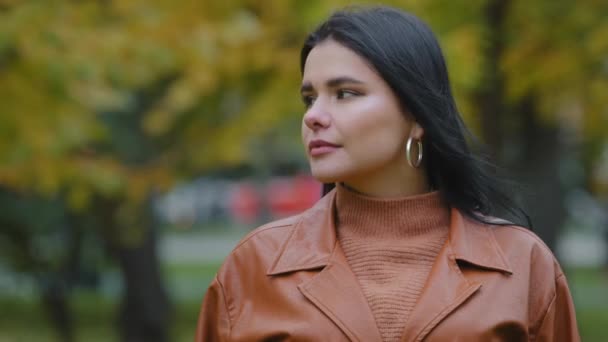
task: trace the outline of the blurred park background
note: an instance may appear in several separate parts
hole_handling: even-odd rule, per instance
[[[337,8],[353,2],[332,0],[0,0],[0,341],[192,341],[202,295],[223,259],[242,236],[263,222],[302,211],[318,199],[321,185],[310,178],[300,140],[300,122],[304,109],[299,98],[299,50],[307,32]],[[600,0],[403,0],[383,2],[411,11],[430,23],[444,47],[459,108],[472,131],[486,143],[494,156],[523,187],[518,192],[534,222],[535,230],[555,252],[568,274],[584,342],[608,340],[608,1]]]

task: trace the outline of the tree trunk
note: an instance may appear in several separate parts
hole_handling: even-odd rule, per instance
[[[560,151],[559,131],[556,127],[538,121],[539,116],[534,103],[534,95],[530,94],[515,104],[507,104],[505,85],[506,76],[500,68],[500,64],[506,49],[506,38],[505,23],[509,10],[510,0],[492,0],[487,3],[485,11],[486,19],[484,54],[485,58],[483,71],[484,77],[475,96],[481,115],[482,136],[495,158],[518,176],[513,178],[524,183],[524,192],[517,195],[522,199],[525,210],[531,218],[535,231],[552,250],[555,246],[557,233],[565,218],[563,201],[564,197],[558,174]]]
[[[42,305],[59,338],[59,341],[66,342],[70,342],[74,341],[74,332],[72,316],[69,306],[69,292],[64,282],[60,279],[54,277],[51,279],[45,279],[40,281],[43,287],[41,290]]]
[[[564,190],[559,177],[560,158],[564,145],[561,140],[559,129],[555,125],[540,122],[539,115],[536,111],[533,97],[529,97],[521,101],[519,113],[523,128],[519,130],[520,134],[517,139],[521,142],[519,157],[510,169],[515,170],[525,184],[529,184],[529,191],[524,191],[524,202],[534,226],[535,233],[554,251],[556,245],[557,235],[566,217],[565,198]]]
[[[105,238],[115,259],[120,267],[124,284],[124,290],[118,317],[118,325],[121,341],[128,342],[166,342],[169,338],[170,316],[171,312],[170,301],[162,280],[157,247],[157,231],[151,212],[151,205],[147,205],[148,209],[143,211],[143,216],[142,239],[135,244],[131,245],[116,240],[106,234]]]
[[[169,302],[167,293],[162,285],[156,249],[156,233],[151,229],[147,229],[145,239],[141,245],[133,248],[123,247],[116,250],[116,256],[120,265],[125,283],[125,290],[119,316],[119,325],[122,341],[129,342],[163,342],[168,340]]]
[[[486,27],[484,39],[485,42],[483,54],[485,57],[483,67],[483,76],[475,96],[479,110],[481,114],[480,120],[483,138],[495,158],[499,158],[502,153],[505,140],[504,133],[504,126],[507,108],[505,103],[504,94],[504,76],[499,66],[501,56],[504,52],[505,39],[503,27],[507,12],[509,1],[497,0],[492,0],[487,3],[485,10],[486,22]]]

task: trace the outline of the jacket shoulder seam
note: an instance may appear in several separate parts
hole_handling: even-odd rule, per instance
[[[231,316],[231,309],[227,301],[227,294],[225,290],[223,285],[219,279],[216,273],[215,280],[219,286],[222,296],[222,300],[227,313],[228,322],[229,336],[229,338],[232,331],[233,324],[233,320]]]
[[[544,312],[543,316],[531,337],[531,341],[535,341],[538,336],[539,333],[541,328],[543,327],[549,313],[556,300],[557,296],[557,292],[555,291],[554,290],[552,298],[544,311]],[[563,274],[557,277],[556,276],[556,280],[563,275]]]
[[[532,238],[537,242],[541,244],[544,248],[550,251],[549,247],[545,244],[543,240],[533,233],[528,229],[515,225],[508,225],[504,226],[501,226],[508,229],[510,228],[524,233],[528,236]]]

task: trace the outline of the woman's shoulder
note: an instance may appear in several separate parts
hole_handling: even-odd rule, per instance
[[[552,277],[557,278],[563,276],[563,272],[559,263],[552,250],[546,244],[536,233],[529,229],[518,225],[497,225],[490,228],[497,242],[505,256],[511,263],[525,263],[530,265],[530,271],[537,272],[544,269],[543,273],[551,273]]]
[[[267,223],[258,227],[244,237],[240,241],[228,256],[227,261],[233,258],[237,258],[262,256],[266,259],[275,257],[284,246],[286,241],[296,229],[296,227],[302,225],[308,227],[322,225],[320,222],[325,222],[326,217],[330,213],[333,201],[333,196],[324,196],[311,207],[299,214]]]
[[[301,214],[272,221],[259,226],[244,236],[237,244],[231,253],[232,254],[237,253],[241,250],[251,247],[270,247],[270,245],[278,244],[280,245],[288,236],[300,219]]]
[[[266,272],[297,224],[301,216],[301,214],[266,223],[256,228],[244,236],[236,245],[224,260],[219,270],[217,275],[220,280],[226,277],[241,277],[245,275],[243,272],[250,274],[266,274]]]

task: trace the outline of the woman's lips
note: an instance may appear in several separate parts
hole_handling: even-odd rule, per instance
[[[325,146],[320,146],[311,148],[310,151],[310,155],[313,157],[319,156],[330,153],[338,149],[339,148],[338,146],[334,146],[324,145]]]
[[[334,151],[341,146],[322,140],[318,139],[311,141],[308,146],[309,148],[309,152],[312,157],[319,156],[321,155],[330,153]]]

